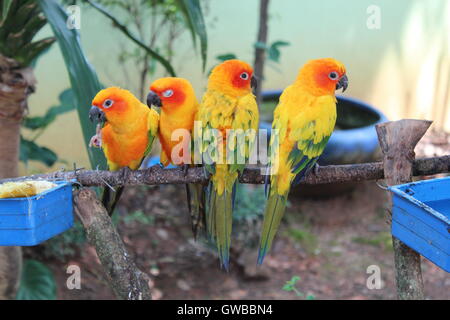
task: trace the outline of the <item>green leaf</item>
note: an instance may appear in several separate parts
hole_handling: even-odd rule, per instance
[[[207,59],[207,35],[206,28],[202,11],[201,6],[199,0],[178,0],[178,4],[185,17],[187,23],[192,35],[195,46],[196,36],[198,36],[200,40],[201,54],[203,70],[205,70]]]
[[[41,12],[40,13],[32,17],[23,27],[23,32],[21,36],[21,39],[24,43],[31,42],[36,34],[47,24],[47,21]]]
[[[257,41],[254,45],[254,48],[259,49],[266,49],[268,48],[266,43],[258,41],[258,43]]]
[[[227,53],[229,54],[224,54],[216,56],[216,59],[222,62],[229,60],[236,59],[237,59],[237,56],[236,55],[232,53]]]
[[[44,116],[29,117],[25,118],[22,124],[25,127],[31,130],[43,129],[53,122],[58,116],[76,109],[74,101],[74,97],[72,89],[66,89],[60,94],[59,99],[61,103],[57,106],[53,106],[49,108]]]
[[[282,290],[287,291],[293,291],[293,288],[291,284],[285,284],[282,289]]]
[[[268,59],[278,63],[279,62],[280,54],[281,56],[280,47],[291,45],[290,44],[290,43],[285,41],[277,41],[273,43],[272,43],[270,47],[268,49]]]
[[[26,26],[30,20],[40,13],[39,5],[34,1],[20,0],[16,0],[17,8],[16,12],[13,12],[11,7],[8,15],[7,20],[5,24],[8,24],[9,28],[9,33],[18,33],[23,31],[24,26]]]
[[[38,57],[48,50],[55,41],[56,38],[50,37],[35,42],[26,44],[18,51],[16,60],[23,65],[28,66],[32,64]]]
[[[8,15],[9,10],[13,1],[14,0],[2,0],[1,12],[1,16],[0,25],[2,25]]]
[[[170,62],[153,50],[131,33],[125,25],[119,22],[116,18],[100,5],[90,0],[86,0],[90,5],[101,13],[106,17],[112,21],[115,27],[116,27],[126,36],[136,44],[147,52],[151,56],[162,64],[169,74],[175,78],[176,74]],[[40,0],[41,3],[45,0]]]
[[[19,156],[20,160],[26,164],[31,160],[38,161],[43,163],[50,168],[58,159],[56,153],[49,149],[38,145],[33,141],[25,139],[21,135],[20,146],[20,154]]]
[[[16,298],[18,300],[56,300],[56,285],[52,271],[50,269],[40,262],[35,260],[25,260],[23,267],[20,285]]]
[[[56,37],[66,64],[74,96],[74,103],[77,107],[80,122],[86,147],[92,168],[106,169],[106,160],[102,151],[96,148],[89,148],[89,142],[96,130],[96,125],[90,121],[88,115],[92,100],[96,94],[102,87],[94,70],[87,60],[81,47],[78,30],[67,28],[66,22],[68,17],[63,8],[54,0],[39,0],[39,3]]]
[[[44,116],[30,117],[25,118],[22,124],[22,126],[28,129],[33,130],[42,129],[46,127],[54,121],[57,118],[49,113],[46,113]],[[51,107],[54,108],[56,107]]]
[[[184,0],[177,0],[176,3],[178,7],[183,14],[185,19],[185,21],[190,32],[192,37],[192,41],[194,42],[194,46],[196,46],[197,33],[196,35],[194,24],[188,11],[188,9],[186,5],[186,1]]]
[[[46,20],[42,13],[38,3],[34,0],[15,0],[7,7],[7,1],[1,1],[0,4],[1,15],[6,14],[1,22],[0,33],[0,52],[4,55],[9,57],[19,62],[22,67],[27,67],[33,64],[37,57],[47,50],[53,42],[53,39],[45,39],[33,43],[32,41],[35,36],[46,24]]]

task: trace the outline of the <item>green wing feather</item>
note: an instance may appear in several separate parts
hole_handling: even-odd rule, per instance
[[[294,136],[304,137],[306,132],[312,133],[305,139],[299,139],[290,152],[287,160],[291,169],[291,173],[296,174],[292,184],[298,183],[301,179],[314,165],[325,148],[330,136],[323,136],[318,142],[316,138],[316,121],[310,121],[304,127],[296,129],[293,133]],[[257,263],[261,265],[267,252],[270,250],[273,240],[278,229],[285,211],[289,190],[284,194],[280,194],[275,190],[271,190],[268,195],[264,218]],[[274,174],[271,178],[271,185],[277,185],[278,176]],[[280,128],[282,122],[276,119],[273,126],[275,129]],[[271,147],[274,147],[277,137],[272,137],[271,142]],[[271,162],[275,161],[272,158]]]
[[[144,153],[144,156],[142,160],[150,154],[155,139],[157,135],[159,124],[159,115],[154,109],[150,108],[150,111],[148,115],[148,141],[146,149]]]
[[[203,140],[202,154],[203,159],[213,163],[205,164],[206,170],[212,174],[212,180],[208,188],[207,224],[207,229],[211,239],[215,241],[219,254],[221,265],[228,270],[229,266],[229,251],[231,242],[233,201],[235,186],[238,174],[242,172],[250,156],[256,137],[256,132],[246,131],[250,129],[257,130],[259,118],[257,105],[254,96],[250,94],[240,99],[234,99],[217,92],[209,92],[209,96],[203,100],[202,106],[203,110],[200,116],[203,129],[217,129],[227,127],[234,130],[241,130],[250,134],[244,136],[244,141],[241,143],[227,136],[225,149],[226,155],[224,159],[227,163],[225,169],[223,166],[217,167],[214,161],[218,159],[216,154],[211,154],[207,152],[208,148],[208,139]],[[223,192],[219,193],[217,185],[213,182],[219,177],[219,172],[223,174],[223,171],[216,170],[227,170],[225,176],[226,181],[222,181],[225,185]],[[228,157],[232,153],[234,160],[238,159],[243,160],[237,163]]]

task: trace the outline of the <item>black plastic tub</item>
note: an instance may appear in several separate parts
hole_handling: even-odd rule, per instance
[[[379,110],[372,106],[360,100],[337,95],[337,117],[336,128],[331,137],[323,154],[318,161],[320,165],[346,164],[370,162],[375,161],[380,159],[380,154],[378,140],[374,125],[388,121],[384,114]],[[300,186],[295,188],[290,192],[298,195],[313,196],[325,196],[334,195],[351,190],[358,184],[354,183],[339,183],[337,184],[332,184],[313,186]],[[282,91],[281,90],[263,91],[263,101],[267,103],[272,101],[276,104]],[[271,125],[269,122],[262,122],[260,127],[266,129],[270,129]]]

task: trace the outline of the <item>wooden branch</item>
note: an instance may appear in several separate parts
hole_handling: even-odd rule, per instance
[[[40,174],[17,178],[7,179],[0,180],[0,183],[12,181],[20,181],[34,179],[57,180],[75,180],[83,186],[121,186],[144,185],[175,184],[198,183],[206,183],[210,177],[206,177],[203,168],[190,168],[186,174],[180,169],[163,169],[157,165],[148,169],[134,171],[124,170],[115,172],[90,170],[64,171],[58,171],[47,174]],[[321,166],[316,176],[312,171],[300,184],[311,185],[355,181],[376,180],[384,178],[383,167],[383,162],[361,164]],[[450,155],[441,157],[422,159],[414,161],[413,172],[414,176],[426,176],[450,172]],[[252,184],[264,184],[265,176],[260,173],[266,172],[265,168],[247,168],[239,179],[241,183]]]
[[[150,278],[146,274],[139,270],[127,252],[123,243],[104,207],[97,198],[95,192],[87,188],[84,188],[74,194],[74,204],[75,212],[80,219],[87,233],[87,237],[90,244],[95,247],[98,256],[113,290],[119,299],[130,300],[151,300],[151,294],[149,284]]]
[[[433,122],[418,120],[402,120],[395,122],[390,122],[381,124],[376,127],[381,148],[384,155],[384,170],[386,181],[389,186],[407,183],[412,181],[415,154],[414,150],[417,144]],[[394,255],[395,263],[397,290],[398,298],[402,300],[420,300],[424,299],[424,290],[421,269],[421,259],[419,254],[394,237],[393,238]]]

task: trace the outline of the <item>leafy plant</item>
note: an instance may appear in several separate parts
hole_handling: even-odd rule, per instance
[[[130,50],[129,46],[123,46],[119,55],[119,62],[122,64],[129,59],[134,65],[138,67],[139,91],[140,98],[143,99],[148,85],[148,76],[155,72],[157,63],[161,65],[169,76],[177,76],[172,64],[172,59],[176,51],[174,47],[178,38],[187,30],[191,32],[194,47],[197,47],[198,40],[200,40],[200,51],[204,69],[207,57],[207,35],[200,0],[171,0],[157,1],[153,0],[131,1],[99,0],[95,1],[85,0],[89,5],[111,21],[114,26],[136,46]],[[107,10],[110,9],[119,9],[119,14],[114,15]],[[125,77],[128,78],[128,70],[123,66]],[[121,22],[117,16],[125,17]]]
[[[149,56],[155,59],[164,66],[164,67],[169,74],[173,76],[176,76],[175,72],[169,61],[162,56],[157,52],[147,45],[130,31],[125,24],[122,24],[119,20],[100,5],[93,1],[87,0],[85,1],[90,4],[90,5],[101,13],[106,17],[111,20],[114,26],[118,28],[120,31],[139,47],[146,51]],[[112,3],[117,4],[118,2],[105,1],[110,4]],[[134,13],[136,14],[139,12],[135,11]]]
[[[40,5],[51,26],[59,45],[67,67],[82,130],[86,148],[90,159],[91,167],[95,168],[106,169],[106,160],[101,150],[94,148],[88,148],[89,142],[91,138],[95,133],[95,125],[89,121],[88,117],[89,107],[92,100],[95,95],[102,87],[95,72],[87,60],[81,48],[79,38],[79,34],[76,29],[71,29],[67,28],[66,23],[68,16],[62,7],[55,0],[39,0]],[[167,59],[154,50],[141,39],[132,33],[126,25],[122,23],[99,4],[93,1],[82,1],[87,3],[113,22],[113,24],[126,36],[141,49],[145,51],[145,56],[156,60],[165,67],[169,74],[175,75],[173,68],[167,60]],[[206,61],[206,30],[203,22],[200,5],[198,0],[177,0],[177,4],[181,7],[184,14],[193,33],[194,38],[199,37],[202,44],[202,56]],[[104,1],[114,5],[125,6],[130,2],[114,1]],[[145,3],[152,3],[155,1],[145,1]],[[138,9],[136,15],[142,13]]]
[[[286,281],[285,285],[282,288],[282,290],[289,292],[293,292],[295,293],[297,297],[303,297],[306,295],[298,289],[297,289],[296,285],[298,281],[300,281],[301,278],[298,276],[293,276],[290,281]],[[305,299],[308,300],[314,300],[317,298],[312,294],[308,294]]]
[[[76,104],[80,122],[86,147],[92,168],[106,169],[106,160],[101,150],[94,148],[88,148],[90,139],[95,133],[95,125],[88,118],[89,107],[93,98],[102,87],[94,70],[87,60],[82,50],[79,38],[79,34],[76,29],[68,29],[66,23],[68,17],[63,8],[55,0],[39,0],[39,3],[52,29],[60,47],[68,71],[73,93],[74,103]]]
[[[55,37],[49,37],[38,40],[34,40],[37,33],[46,25],[47,21],[36,1],[26,0],[0,0],[0,54],[12,59],[17,62],[20,68],[32,67],[40,56],[48,50],[55,41]],[[20,159],[27,164],[28,160],[34,160],[42,162],[48,166],[53,165],[57,160],[57,155],[52,151],[47,148],[43,147],[37,145],[34,140],[28,140],[21,136],[20,155]]]
[[[254,45],[255,48],[264,49],[266,52],[268,60],[277,63],[281,62],[280,61],[281,53],[280,48],[283,47],[288,46],[291,44],[289,42],[278,40],[269,45],[260,42],[256,42]]]
[[[220,61],[218,62],[223,62],[228,60],[237,59],[237,56],[235,54],[231,53],[225,53],[227,54],[223,54],[216,56],[216,60]]]
[[[74,102],[74,96],[71,88],[64,90],[59,96],[60,105],[50,107],[43,116],[28,117],[24,119],[23,126],[28,129],[33,130],[39,130],[38,134],[40,135],[42,130],[48,127],[58,116],[76,109]]]
[[[41,40],[33,41],[35,36],[47,23],[46,19],[42,14],[39,4],[34,0],[0,0],[0,50],[1,54],[13,59],[19,63],[21,67],[27,67],[33,65],[37,58],[48,49],[55,41],[55,37],[49,37]]]
[[[278,63],[280,62],[281,54],[281,47],[288,46],[290,45],[290,43],[285,41],[278,40],[269,45],[263,44],[265,43],[256,42],[254,45],[255,48],[261,48],[266,50],[267,58],[270,61],[274,63]],[[218,62],[222,62],[233,59],[238,59],[238,56],[234,53],[229,52],[231,53],[226,53],[217,55],[215,58]]]
[[[20,152],[20,160],[27,164],[29,160],[39,161],[48,166],[52,166],[55,162],[59,160],[57,154],[48,148],[37,145],[36,141],[48,126],[55,121],[58,116],[71,111],[75,109],[73,93],[71,89],[66,89],[59,95],[60,105],[50,107],[43,116],[28,117],[24,119],[22,126],[30,130],[35,133],[32,139],[25,139],[22,135],[21,139]]]
[[[203,70],[205,70],[207,59],[207,35],[206,28],[201,7],[199,0],[177,0],[178,5],[185,16],[195,44],[197,36],[200,40],[201,55],[203,64]]]
[[[21,136],[20,139],[20,152],[19,157],[20,161],[24,162],[25,165],[28,165],[29,160],[37,161],[42,163],[49,167],[53,165],[58,159],[57,154],[49,148],[37,145],[33,140],[28,140]]]
[[[36,260],[25,260],[23,266],[20,286],[16,298],[18,300],[56,300],[56,285],[52,271],[42,263]]]

